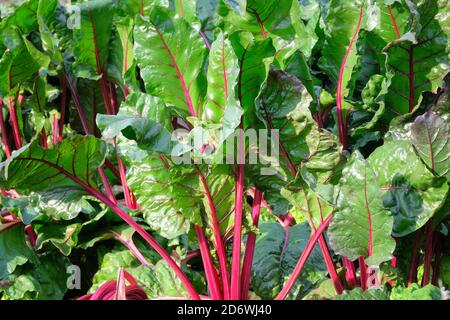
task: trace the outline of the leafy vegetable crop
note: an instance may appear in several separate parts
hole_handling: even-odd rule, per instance
[[[59,1],[55,0],[22,0],[0,3],[0,107],[1,154],[0,173],[1,204],[0,229],[0,299],[234,299],[382,299],[447,299],[450,283],[449,122],[449,66],[450,6],[446,0],[241,0],[124,0]]]

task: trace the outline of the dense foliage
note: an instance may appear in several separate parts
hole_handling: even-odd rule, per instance
[[[1,200],[0,233],[0,299],[169,299],[177,297],[204,299],[447,299],[450,282],[450,205],[448,196],[450,163],[448,77],[449,66],[450,6],[447,0],[92,0],[88,1],[22,0],[0,3],[1,58],[0,62]],[[267,136],[269,148],[244,142],[251,129],[278,132]],[[255,152],[259,161],[249,161]],[[236,146],[225,143],[235,138]]]

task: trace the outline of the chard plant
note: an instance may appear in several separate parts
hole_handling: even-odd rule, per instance
[[[307,0],[239,0],[91,0],[87,1],[23,0],[0,3],[0,130],[1,136],[0,299],[71,299],[94,300],[137,299],[248,300],[320,299],[353,300],[449,299],[446,290],[450,285],[449,120],[449,27],[450,7],[445,0]]]

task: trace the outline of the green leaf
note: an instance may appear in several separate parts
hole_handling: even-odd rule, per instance
[[[86,191],[75,178],[92,187],[97,184],[94,178],[97,168],[101,166],[105,158],[106,144],[92,136],[87,137],[75,136],[50,149],[42,149],[35,141],[14,152],[10,158],[0,164],[0,187],[7,190],[16,189],[20,194],[27,195],[35,192],[44,206],[49,204],[56,209],[60,206],[76,206],[81,197],[86,194]]]
[[[4,289],[0,288],[0,292],[4,291],[6,298],[18,300],[26,299],[35,300],[62,300],[67,290],[67,283],[68,273],[65,272],[69,262],[66,257],[60,255],[48,254],[38,256],[33,256],[32,262],[24,266],[20,271],[9,276],[7,280],[8,286]]]
[[[102,74],[108,63],[109,51],[109,46],[111,38],[115,3],[111,0],[94,0],[78,4],[80,16],[80,27],[74,28],[73,36],[74,42],[74,49],[75,63],[74,68],[78,77],[93,79],[98,79]]]
[[[390,299],[393,300],[443,300],[441,292],[439,288],[434,286],[430,284],[426,286],[421,288],[417,283],[413,283],[410,287],[394,287],[391,294]]]
[[[351,43],[352,38],[355,33],[360,14],[361,1],[346,1],[332,0],[329,4],[329,11],[325,19],[325,23],[328,31],[319,61],[319,66],[329,77],[332,81],[335,87],[337,86],[340,70],[348,47]],[[346,62],[346,66],[344,76],[342,81],[343,97],[351,94],[353,85],[350,81],[352,77],[352,71],[357,61],[356,45],[353,45]]]
[[[272,63],[275,52],[272,42],[270,39],[263,41],[252,42],[242,45],[239,41],[239,39],[233,38],[232,43],[235,52],[239,59],[240,70],[237,92],[239,101],[241,106],[245,111],[244,118],[244,125],[245,127],[254,121],[253,111],[255,107],[255,100],[259,95],[262,87],[267,78],[269,70],[269,65]]]
[[[334,208],[328,203],[317,195],[314,191],[309,188],[300,175],[298,175],[296,179],[288,184],[281,190],[281,194],[287,199],[289,200],[296,210],[291,212],[297,222],[302,221],[307,221],[309,225],[317,228],[320,224],[325,219],[333,212]]]
[[[442,205],[448,190],[448,186],[445,182],[445,178],[434,177],[433,175],[421,161],[408,141],[398,140],[385,143],[382,147],[377,148],[368,159],[377,177],[378,184],[382,189],[387,191],[383,199],[384,206],[390,209],[394,217],[393,235],[399,237],[404,236],[422,227]]]
[[[2,196],[1,199],[1,203],[3,207],[8,209],[11,212],[19,216],[22,220],[24,224],[29,224],[40,215],[40,212],[34,207],[30,203],[30,199],[23,196],[19,198],[6,197]]]
[[[440,273],[440,277],[441,277],[443,282],[448,286],[450,286],[450,256],[448,255],[447,255],[443,257],[440,263],[440,269],[439,267]]]
[[[298,172],[298,167],[302,162],[312,172],[330,178],[334,169],[342,160],[339,146],[334,136],[326,131],[320,130],[311,115],[309,107],[312,102],[312,97],[300,80],[279,70],[271,70],[256,105],[257,116],[265,125],[268,130],[279,129],[279,144],[280,152],[284,159],[283,165],[295,176],[294,169]]]
[[[194,166],[173,166],[166,168],[162,160],[157,155],[150,155],[141,162],[132,163],[127,174],[127,180],[131,189],[134,193],[144,213],[144,218],[151,228],[166,238],[171,239],[181,235],[187,233],[189,229],[189,218],[195,222],[199,222],[199,203],[202,196],[198,191],[199,182],[197,173]]]
[[[381,288],[377,287],[372,287],[365,291],[364,291],[360,288],[356,288],[350,291],[346,292],[341,295],[336,296],[331,299],[334,300],[389,300],[388,296],[387,296]]]
[[[256,103],[256,110],[258,118],[263,122],[268,130],[275,129],[279,129],[279,142],[286,151],[290,162],[296,167],[302,161],[307,159],[309,154],[309,149],[305,139],[315,125],[308,108],[313,99],[301,82],[296,78],[278,70],[271,70],[259,98]]]
[[[142,93],[131,93],[121,105],[118,115],[109,115],[97,114],[97,124],[102,133],[104,138],[111,139],[122,134],[128,139],[135,140],[140,148],[150,151],[170,153],[171,149],[171,136],[168,129],[171,129],[170,118],[170,114],[168,109],[161,99]]]
[[[183,19],[179,17],[172,18],[171,14],[168,10],[155,6],[150,15],[150,19],[138,18],[134,29],[135,47],[135,56],[138,65],[141,70],[141,76],[144,81],[147,92],[153,95],[160,97],[168,104],[194,115],[200,114],[203,97],[203,89],[199,75],[202,71],[207,50],[203,41],[196,31]]]
[[[4,53],[0,61],[0,77],[3,81],[0,81],[0,95],[4,97],[8,96],[12,96],[17,92],[18,86],[29,80],[39,69],[40,67],[30,54],[25,45],[21,45],[13,50],[9,50]]]
[[[295,266],[310,237],[310,231],[307,224],[298,224],[292,227],[284,228],[278,223],[265,223],[260,226],[261,235],[257,239],[252,271],[252,286],[256,294],[263,299],[272,299],[279,293]],[[312,252],[302,273],[291,292],[291,294],[294,298],[299,295],[303,295],[307,291],[326,275],[326,268],[317,246]]]
[[[238,59],[232,48],[230,40],[221,32],[212,44],[210,51],[207,78],[208,82],[207,95],[207,100],[203,112],[203,118],[214,123],[223,123],[225,128],[233,131],[240,123],[242,112],[236,99],[235,90],[239,74],[239,70]]]
[[[243,10],[245,3],[242,3],[238,6],[234,1],[224,1],[219,4],[218,13],[226,23],[231,24],[234,28],[251,32],[255,35],[261,35],[262,38],[266,38],[268,33],[276,35],[286,39],[291,39],[295,37],[295,32],[291,18],[291,11],[293,0],[288,0],[281,2],[273,0],[265,0],[261,1],[255,0],[246,0],[245,13]]]
[[[366,258],[366,263],[370,266],[376,266],[390,259],[395,248],[395,242],[391,235],[393,223],[393,219],[388,210],[383,207],[383,200],[376,171],[372,167],[369,162],[364,159],[357,150],[344,169],[342,177],[339,184],[340,192],[337,199],[336,210],[328,230],[331,245],[336,252],[353,260],[361,256]]]
[[[70,225],[48,224],[42,224],[44,225],[36,224],[35,229],[37,236],[36,247],[38,250],[43,248],[46,243],[50,243],[54,245],[64,256],[69,256],[73,248],[77,245],[78,241],[78,235],[82,227],[82,223],[75,223]]]
[[[421,158],[429,168],[440,176],[447,176],[450,169],[450,151],[449,128],[448,124],[434,112],[428,112],[421,116],[417,117],[411,127],[411,139],[414,146]]]
[[[445,20],[447,15],[436,15],[439,11],[448,13],[448,6],[440,8],[436,0],[424,1],[417,7],[408,1],[412,13],[413,23],[411,33],[403,36],[400,40],[390,43],[385,49],[387,56],[387,67],[389,72],[393,74],[386,99],[387,107],[395,112],[395,114],[403,114],[411,112],[421,100],[421,96],[424,91],[430,91],[435,93],[449,67],[449,62],[447,45],[448,41],[447,36],[443,29],[448,22]]]
[[[8,275],[14,272],[17,267],[26,263],[30,259],[32,254],[32,250],[28,246],[25,241],[25,235],[23,226],[19,224],[7,230],[0,232],[0,248],[2,253],[0,256],[0,279],[6,279]]]
[[[228,166],[224,165],[218,165],[214,166],[211,166],[208,171],[202,170],[203,175],[205,176],[207,185],[213,201],[218,221],[219,221],[221,234],[226,234],[233,226],[235,195],[235,181],[233,174]],[[212,212],[206,194],[203,197],[203,205],[210,221]],[[204,193],[206,191],[201,183],[201,189]]]
[[[133,41],[132,34],[134,22],[132,18],[127,17],[121,19],[114,24],[115,28],[115,31],[112,36],[110,54],[108,66],[108,75],[118,81],[123,87],[124,83],[125,75],[129,69],[133,66],[134,55],[133,48]]]

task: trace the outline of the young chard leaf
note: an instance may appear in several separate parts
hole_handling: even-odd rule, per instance
[[[189,112],[192,117],[201,113],[200,108],[202,104],[204,84],[199,75],[202,72],[207,49],[200,36],[185,20],[179,17],[172,18],[172,14],[166,9],[155,6],[152,11],[149,19],[138,18],[134,31],[135,45],[135,54],[147,92],[153,95],[161,97],[167,104],[172,105],[181,111]]]

